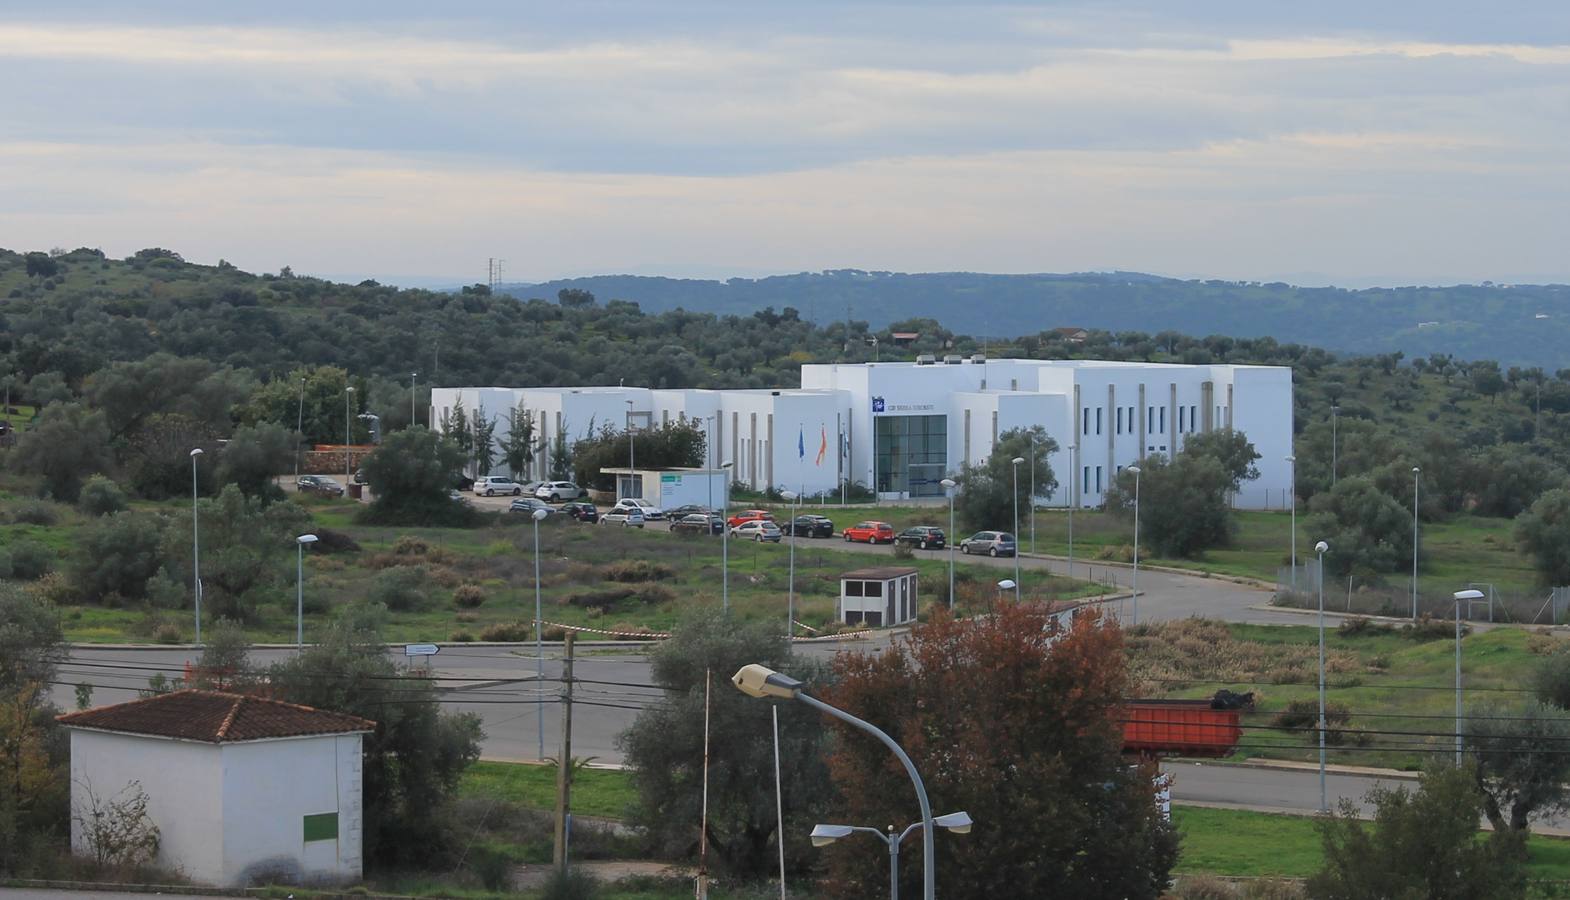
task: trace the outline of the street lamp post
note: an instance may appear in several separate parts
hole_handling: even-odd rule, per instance
[[[200,572],[199,539],[199,523],[197,503],[197,458],[203,454],[202,448],[194,448],[189,453],[192,465],[193,532],[193,589],[195,620],[195,641],[199,646],[201,642],[201,598],[202,590]]]
[[[629,484],[629,496],[637,484],[637,476],[635,464],[635,454],[633,432],[631,418],[634,404],[633,400],[624,400],[627,407],[626,424],[626,429],[629,442],[629,469],[631,473]],[[638,490],[638,496],[641,496],[641,490]]]
[[[418,424],[417,419],[416,400],[417,372],[411,372],[411,417],[410,428]]]
[[[1296,542],[1295,519],[1295,456],[1290,455],[1284,458],[1290,464],[1291,472],[1290,504],[1291,508],[1291,583],[1294,593],[1297,587],[1296,572]]]
[[[870,833],[886,844],[890,860],[890,900],[898,900],[898,865],[899,845],[914,831],[924,827],[923,822],[914,822],[896,836],[891,825],[887,836],[878,828],[832,824],[816,824],[811,833],[811,841],[814,847],[826,846],[855,832]],[[933,818],[933,824],[956,834],[966,834],[971,830],[973,823],[967,812],[962,811]]]
[[[1332,486],[1336,485],[1338,464],[1338,439],[1337,426],[1339,407],[1333,404],[1330,409],[1332,418]]]
[[[1461,653],[1461,622],[1460,605],[1462,601],[1483,600],[1485,595],[1479,590],[1469,589],[1453,593],[1455,608],[1455,673],[1454,677],[1455,689],[1455,763],[1458,768],[1461,764],[1463,751],[1462,712],[1463,707]]]
[[[955,595],[955,552],[956,536],[954,532],[954,492],[957,485],[956,481],[946,477],[940,483],[944,488],[948,498],[949,512],[949,532],[947,536],[948,564],[948,596],[950,612],[954,609]]]
[[[536,684],[537,706],[538,759],[544,760],[543,697],[544,674],[543,669],[543,655],[540,552],[539,547],[539,522],[551,513],[545,509],[535,509],[531,516],[533,528],[535,583],[535,615],[534,626],[536,637],[536,657],[537,679]],[[567,761],[562,761],[560,765],[567,765]]]
[[[734,465],[734,460],[724,461],[721,467],[725,474],[724,483],[724,495],[722,499],[722,610],[728,613],[729,604],[728,599],[728,539],[730,528],[728,521],[728,505],[730,478]]]
[[[351,420],[351,405],[355,390],[353,386],[347,386],[345,393],[346,404],[345,409],[345,484],[346,490],[352,483],[351,464],[352,455],[349,448],[352,443]]]
[[[782,491],[781,496],[786,500],[791,502],[793,511],[790,523],[790,545],[788,587],[787,640],[791,639],[794,634],[794,562],[797,531],[797,516],[799,512],[799,505],[800,495],[798,491]]]
[[[1318,557],[1319,590],[1318,615],[1318,702],[1319,710],[1318,732],[1319,754],[1319,776],[1321,800],[1320,812],[1328,812],[1328,803],[1326,783],[1326,773],[1325,658],[1324,607],[1324,556],[1330,547],[1325,541],[1318,541],[1314,547]]]
[[[306,383],[306,379],[302,378],[300,382],[300,388],[297,412],[297,426],[295,438],[295,482],[298,484],[301,450],[301,443],[303,439],[303,405]]]
[[[303,534],[296,537],[297,546],[297,650],[303,650],[303,550],[306,545],[315,543],[320,539],[314,534]]]
[[[1135,476],[1134,531],[1132,582],[1131,592],[1132,612],[1132,621],[1133,625],[1138,625],[1138,607],[1139,531],[1140,479],[1142,471],[1140,467],[1136,465],[1127,466],[1127,471],[1133,472]]]
[[[1018,483],[1018,466],[1026,460],[1020,457],[1016,457],[1011,460],[1013,483],[1013,510],[1015,547],[1014,551],[1015,585],[1015,596],[1016,602],[1020,602],[1020,591],[1019,584],[1021,580],[1019,538],[1018,497],[1017,491]]]
[[[923,841],[923,900],[935,900],[935,861],[934,838],[935,824],[925,787],[910,757],[890,736],[872,724],[806,694],[800,681],[773,671],[761,665],[753,664],[742,667],[732,678],[733,685],[752,697],[797,700],[874,736],[895,754],[912,780],[920,809]]]
[[[1412,616],[1415,623],[1418,616],[1418,538],[1419,534],[1418,511],[1419,502],[1418,493],[1419,489],[1420,467],[1415,466],[1411,468],[1414,478],[1413,523],[1413,551],[1412,574]]]

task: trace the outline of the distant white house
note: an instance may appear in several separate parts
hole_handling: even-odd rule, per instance
[[[189,690],[63,715],[58,720],[70,730],[72,809],[85,810],[89,791],[101,799],[116,797],[135,781],[148,796],[148,813],[162,834],[157,864],[180,871],[196,882],[234,888],[270,879],[299,883],[355,881],[362,875],[362,738],[376,723],[353,716],[239,694]],[[88,852],[81,823],[72,821],[73,851]]]

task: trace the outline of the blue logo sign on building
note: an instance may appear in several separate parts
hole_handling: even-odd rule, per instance
[[[885,401],[883,397],[879,396],[874,396],[871,399],[873,413],[881,413],[885,411]]]

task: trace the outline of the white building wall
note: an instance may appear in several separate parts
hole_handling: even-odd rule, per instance
[[[356,801],[351,809],[345,803],[361,796],[360,735],[330,735],[231,744],[222,746],[224,885],[246,885],[272,877],[303,883],[334,882],[358,879],[361,873],[361,811]],[[304,842],[304,816],[329,813],[338,814],[338,839]]]
[[[1257,480],[1244,483],[1235,502],[1241,508],[1281,508],[1285,502],[1291,479],[1290,465],[1284,459],[1293,453],[1293,415],[1291,370],[1283,367],[1239,366],[1233,370],[1233,425],[1246,435],[1260,455],[1256,463],[1261,475]]]
[[[114,799],[135,780],[148,796],[148,814],[160,829],[161,843],[157,864],[181,872],[194,881],[211,884],[226,884],[224,866],[222,768],[219,746],[212,744],[70,729],[70,765],[73,814],[88,810],[86,791],[89,786],[102,804]],[[80,824],[73,815],[71,834],[73,852],[88,853]]]

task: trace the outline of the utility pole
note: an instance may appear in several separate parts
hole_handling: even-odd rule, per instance
[[[564,647],[562,736],[557,778],[557,798],[553,863],[559,871],[565,873],[568,859],[568,821],[570,805],[571,771],[572,764],[571,747],[574,644],[575,632],[568,631],[564,640]]]

